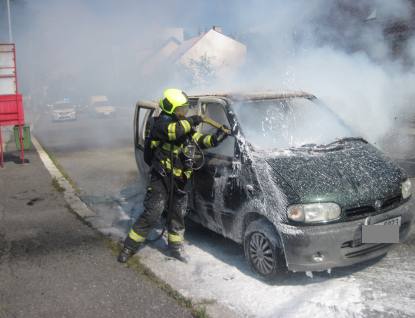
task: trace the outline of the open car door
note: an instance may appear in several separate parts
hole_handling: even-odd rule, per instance
[[[147,186],[149,183],[149,166],[145,163],[144,158],[144,146],[145,136],[146,124],[149,118],[154,116],[158,116],[159,112],[159,105],[153,102],[137,101],[135,110],[134,119],[134,142],[135,156],[137,165],[143,185]]]

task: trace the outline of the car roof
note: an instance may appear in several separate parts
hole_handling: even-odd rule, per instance
[[[230,100],[233,102],[245,102],[258,101],[277,100],[299,98],[311,99],[316,98],[314,95],[306,92],[298,91],[267,91],[263,92],[252,92],[248,93],[244,92],[235,92],[219,93],[197,94],[189,94],[188,97],[190,100],[191,104],[195,104],[199,98],[225,98]],[[152,101],[155,103],[159,104],[159,99]]]
[[[226,98],[231,100],[234,102],[259,101],[274,100],[286,99],[299,98],[315,98],[315,96],[311,94],[305,92],[297,91],[267,91],[265,92],[252,92],[248,93],[244,92],[238,92],[218,93],[194,95],[189,95],[189,99],[193,100],[205,97],[210,98],[208,97]]]

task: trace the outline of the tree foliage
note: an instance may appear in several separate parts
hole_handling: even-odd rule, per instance
[[[204,54],[200,56],[196,59],[192,58],[188,59],[188,66],[181,66],[180,72],[182,72],[186,81],[187,81],[186,85],[196,88],[206,88],[218,83],[220,79],[222,69],[226,65],[224,60],[220,66],[215,63],[216,56],[208,56],[206,51]]]

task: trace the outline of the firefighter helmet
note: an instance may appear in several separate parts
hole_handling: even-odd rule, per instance
[[[164,112],[169,113],[167,114],[172,114],[177,107],[179,107],[183,106],[187,108],[188,108],[190,103],[189,102],[188,96],[182,91],[178,89],[167,89],[163,94],[160,99],[160,105]]]

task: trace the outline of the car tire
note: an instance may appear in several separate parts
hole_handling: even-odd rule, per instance
[[[282,281],[288,278],[288,272],[283,246],[280,238],[274,226],[269,221],[262,219],[260,220],[256,220],[249,224],[245,232],[244,245],[245,256],[248,263],[255,276],[260,280],[269,284],[274,284]]]

